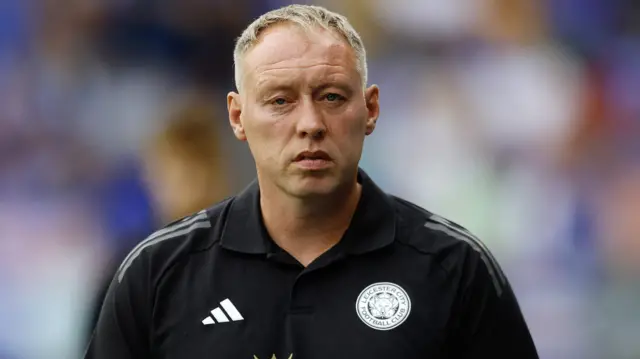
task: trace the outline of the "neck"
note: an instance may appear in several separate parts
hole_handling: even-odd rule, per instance
[[[307,198],[295,198],[285,194],[274,186],[261,186],[260,205],[265,226],[274,242],[305,266],[339,242],[350,223],[359,201],[361,193],[361,186],[355,181],[330,195]]]

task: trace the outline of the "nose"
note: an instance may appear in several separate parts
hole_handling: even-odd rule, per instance
[[[299,119],[297,123],[297,133],[302,138],[309,137],[313,139],[320,139],[324,138],[327,132],[326,124],[325,124],[322,112],[314,106],[313,101],[305,101],[299,114]]]

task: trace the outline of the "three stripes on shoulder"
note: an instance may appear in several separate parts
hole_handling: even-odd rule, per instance
[[[121,282],[126,271],[145,248],[163,241],[179,237],[197,229],[204,228],[210,228],[211,224],[207,215],[206,210],[202,210],[196,214],[185,218],[154,233],[134,247],[121,264],[117,276],[118,282]]]
[[[490,275],[498,296],[501,296],[505,285],[507,284],[507,280],[497,261],[483,242],[467,230],[454,224],[446,219],[434,214],[433,214],[424,225],[425,227],[433,230],[442,232],[452,237],[465,242],[470,245],[471,248],[479,254],[481,259],[484,263]]]

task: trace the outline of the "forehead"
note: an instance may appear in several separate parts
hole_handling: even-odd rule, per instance
[[[305,30],[293,24],[279,24],[268,29],[260,35],[260,40],[245,56],[243,63],[246,76],[251,80],[250,84],[260,84],[271,79],[280,79],[287,78],[303,72],[310,81],[315,77],[336,75],[357,76],[355,54],[353,50],[344,39],[334,32],[320,28]]]

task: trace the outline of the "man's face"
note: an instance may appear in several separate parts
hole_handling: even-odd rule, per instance
[[[356,56],[347,42],[329,30],[317,29],[306,32],[292,24],[280,24],[267,29],[261,36],[260,42],[245,55],[242,65],[243,74],[241,95],[230,93],[228,97],[229,116],[236,135],[240,140],[247,140],[256,163],[259,177],[289,194],[298,197],[328,194],[343,186],[353,183],[362,151],[365,136],[373,132],[379,111],[378,100],[378,89],[375,85],[364,91],[361,78],[356,66]]]

